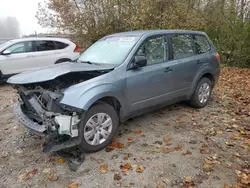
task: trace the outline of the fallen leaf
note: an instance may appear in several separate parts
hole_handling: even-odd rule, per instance
[[[48,179],[51,181],[55,181],[58,180],[58,176],[54,175],[50,175],[49,177],[48,175]]]
[[[202,148],[208,148],[208,145],[206,144],[202,144]]]
[[[157,188],[164,188],[164,186],[160,184],[159,185],[158,183]]]
[[[188,177],[185,177],[185,182],[188,183],[192,182],[192,178],[190,176],[186,176]]]
[[[102,165],[101,165],[99,169],[99,172],[103,174],[107,173],[108,169],[108,165],[106,164]]]
[[[169,180],[168,179],[164,179],[162,180],[165,184],[169,184]]]
[[[143,130],[137,129],[135,131],[136,134],[140,134],[142,131]]]
[[[109,147],[114,148],[119,148],[117,149],[124,148],[124,144],[121,143],[116,141],[113,141],[109,146]]]
[[[224,183],[223,188],[230,188],[230,185],[226,184],[225,185]]]
[[[200,153],[203,154],[209,154],[210,153],[208,149],[200,149]]]
[[[191,153],[188,149],[185,153],[182,153],[182,155],[192,155],[192,151]]]
[[[131,141],[134,139],[131,137],[130,137],[126,140]]]
[[[79,183],[78,182],[74,182],[69,185],[68,184],[68,188],[78,188]]]
[[[128,160],[128,157],[126,156],[122,159],[124,160]]]
[[[139,180],[143,180],[145,179],[141,176],[140,175]]]
[[[123,171],[125,171],[133,168],[131,164],[129,163],[127,163],[123,165],[120,165],[120,169]]]
[[[61,158],[59,158],[58,161],[58,163],[63,164],[61,163],[65,163],[65,159]]]
[[[167,144],[171,139],[170,137],[164,137],[163,141],[164,140]]]
[[[99,162],[99,164],[104,162],[104,160],[102,159],[98,159],[96,160],[98,164]]]
[[[221,130],[217,130],[217,134],[223,134],[223,131]]]
[[[241,145],[240,147],[245,149],[249,149],[249,146],[245,145]]]
[[[114,150],[114,148],[108,147],[106,147],[105,150],[106,152],[110,152]]]
[[[239,130],[240,134],[245,135],[247,133],[243,130]]]
[[[136,168],[136,172],[140,173],[144,172],[144,167],[143,166],[139,166]]]
[[[24,180],[29,180],[30,179],[37,173],[37,169],[33,169],[32,171],[26,172],[22,175],[18,178]]]
[[[207,169],[211,169],[212,167],[212,165],[210,164],[206,164],[208,163],[204,164],[204,168]]]
[[[240,157],[242,156],[240,154],[236,152],[236,153],[233,154],[233,156]]]
[[[135,143],[134,141],[130,141],[129,143],[128,141],[128,146],[129,146]]]
[[[120,174],[115,174],[114,176],[114,180],[118,181],[122,179],[121,178]]]

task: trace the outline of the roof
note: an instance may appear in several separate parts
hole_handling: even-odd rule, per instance
[[[28,38],[24,38],[9,40],[12,42],[16,42],[31,41],[46,40],[59,41],[63,41],[67,42],[70,40],[66,38],[62,38],[58,37],[60,38],[52,37],[26,37]]]
[[[205,34],[205,33],[200,31],[184,30],[140,30],[136,31],[132,31],[117,33],[109,35],[110,36],[136,36],[140,37],[144,35],[158,34],[171,33],[177,33],[194,34]]]

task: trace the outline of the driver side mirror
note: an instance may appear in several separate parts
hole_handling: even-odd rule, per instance
[[[1,53],[4,55],[10,55],[12,53],[8,50],[6,50]]]
[[[129,69],[131,70],[132,69],[138,69],[139,67],[143,67],[147,65],[147,58],[144,56],[135,56],[133,62],[130,67]]]

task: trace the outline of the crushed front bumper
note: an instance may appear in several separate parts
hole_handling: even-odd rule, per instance
[[[44,135],[45,137],[45,133],[47,129],[46,128],[44,125],[41,125],[33,121],[27,116],[22,112],[21,105],[22,104],[18,103],[14,105],[14,113],[18,120],[27,128],[33,132],[39,135]]]

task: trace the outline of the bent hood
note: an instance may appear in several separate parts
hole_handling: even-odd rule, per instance
[[[105,64],[107,65],[96,65],[81,63],[77,63],[68,62],[64,63],[58,64],[51,66],[49,66],[44,68],[40,68],[30,71],[15,75],[15,76],[10,77],[7,81],[8,83],[13,84],[27,84],[41,82],[52,80],[59,76],[64,75],[68,73],[74,72],[97,71],[113,69],[116,66],[109,64],[111,65]]]

